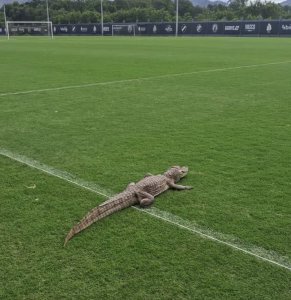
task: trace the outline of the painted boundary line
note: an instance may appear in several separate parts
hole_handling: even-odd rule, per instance
[[[167,212],[154,207],[145,209],[141,209],[133,205],[132,208],[174,225],[178,227],[196,234],[200,235],[200,236],[218,243],[223,244],[234,249],[262,260],[286,269],[291,271],[291,263],[289,258],[282,256],[275,252],[266,250],[266,249],[249,244],[247,245],[235,237],[210,230],[211,229],[204,228],[194,223]],[[11,159],[55,177],[59,178],[84,189],[107,198],[114,194],[110,191],[106,190],[95,184],[78,178],[71,174],[54,168],[41,163],[37,161],[15,153],[0,147],[0,155]]]
[[[17,161],[30,167],[38,170],[50,175],[66,181],[70,183],[83,188],[87,190],[105,197],[109,197],[113,194],[94,183],[90,183],[86,181],[82,180],[67,172],[59,170],[41,163],[35,160],[25,157],[26,156],[16,154],[8,150],[4,149],[0,147],[0,155],[7,157],[15,161]]]
[[[66,86],[51,88],[39,89],[23,91],[14,92],[0,93],[0,97],[16,95],[30,94],[35,93],[64,90],[83,88],[98,86],[102,86],[119,84],[137,81],[143,81],[175,77],[191,75],[207,73],[227,71],[248,68],[252,68],[268,66],[275,65],[286,64],[291,63],[291,59],[290,61],[273,62],[269,63],[259,64],[248,65],[232,67],[203,70],[190,72],[179,73],[167,74],[149,77],[145,77],[129,79],[112,81],[102,82],[88,83],[90,84],[74,85]]]

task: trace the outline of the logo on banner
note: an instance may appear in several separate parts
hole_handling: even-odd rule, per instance
[[[240,26],[238,25],[226,25],[225,27],[225,31],[239,31]]]
[[[2,33],[2,28],[0,28],[0,33]]]
[[[132,33],[133,31],[133,26],[132,25],[128,25],[128,33]]]
[[[256,30],[256,24],[245,24],[245,29],[247,32],[251,32]]]
[[[269,22],[266,28],[267,33],[271,33],[272,29],[272,26]]]
[[[63,32],[68,32],[68,28],[65,26],[61,27],[60,26],[60,31]]]
[[[82,27],[81,25],[81,32],[87,32],[88,30],[88,28],[86,27]]]
[[[93,32],[96,33],[97,29],[95,25],[93,28]]]
[[[200,33],[201,32],[203,28],[201,24],[198,24],[196,27],[197,32]]]
[[[110,27],[108,26],[103,26],[103,32],[110,32]]]
[[[287,25],[282,25],[281,29],[282,27],[282,30],[287,31],[291,30],[291,24]]]
[[[153,33],[156,33],[157,31],[157,26],[155,24],[153,27]]]
[[[212,25],[212,29],[213,33],[216,33],[218,30],[218,23],[217,25],[216,23]]]
[[[146,32],[146,27],[144,26],[138,26],[138,31],[141,32]]]
[[[169,33],[173,31],[173,29],[171,25],[168,25],[165,29],[166,32]]]
[[[72,32],[75,32],[76,31],[76,27],[74,25],[72,28]]]
[[[184,23],[181,28],[181,32],[184,33],[187,31],[187,27]]]

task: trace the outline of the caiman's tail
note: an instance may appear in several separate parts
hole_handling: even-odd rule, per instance
[[[111,200],[107,201],[91,210],[83,219],[70,230],[65,239],[64,246],[65,246],[70,239],[75,235],[85,229],[91,225],[95,222],[113,213],[123,209],[130,206],[134,204],[134,199],[123,199],[125,198],[120,195],[116,196]]]

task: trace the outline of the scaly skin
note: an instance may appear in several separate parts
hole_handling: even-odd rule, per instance
[[[66,237],[64,245],[75,235],[97,221],[115,212],[139,203],[141,207],[145,207],[153,203],[156,196],[171,188],[181,190],[190,189],[193,187],[178,185],[175,183],[188,174],[188,168],[176,166],[171,168],[162,175],[155,175],[147,174],[143,179],[136,183],[130,183],[124,191],[116,195],[93,209],[77,224],[72,228]]]

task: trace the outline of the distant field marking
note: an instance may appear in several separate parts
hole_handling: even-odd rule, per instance
[[[0,93],[0,97],[16,95],[30,94],[35,93],[54,91],[70,89],[86,88],[89,87],[98,86],[113,85],[122,83],[126,83],[136,81],[150,80],[166,78],[173,77],[183,76],[206,73],[217,72],[232,70],[247,68],[252,68],[268,66],[274,65],[285,64],[291,63],[291,59],[290,61],[274,62],[261,64],[257,64],[240,66],[224,68],[211,69],[189,72],[179,73],[167,74],[149,77],[145,77],[129,79],[120,80],[103,82],[99,82],[79,85],[74,85],[66,86],[51,88],[39,89],[23,91],[14,92]]]
[[[174,225],[178,227],[199,235],[207,239],[220,243],[249,255],[291,271],[291,263],[287,257],[283,257],[273,251],[268,251],[263,248],[251,245],[244,246],[237,242],[230,242],[226,240],[238,240],[237,238],[210,230],[201,228],[194,223],[183,219],[175,215],[156,208],[141,209],[132,205],[132,208]],[[55,177],[66,181],[77,186],[90,191],[96,194],[98,194],[107,198],[113,195],[114,193],[104,189],[94,183],[88,182],[78,178],[71,174],[54,168],[41,163],[37,161],[15,153],[0,147],[0,155],[11,159]],[[264,256],[257,254],[262,252]]]

